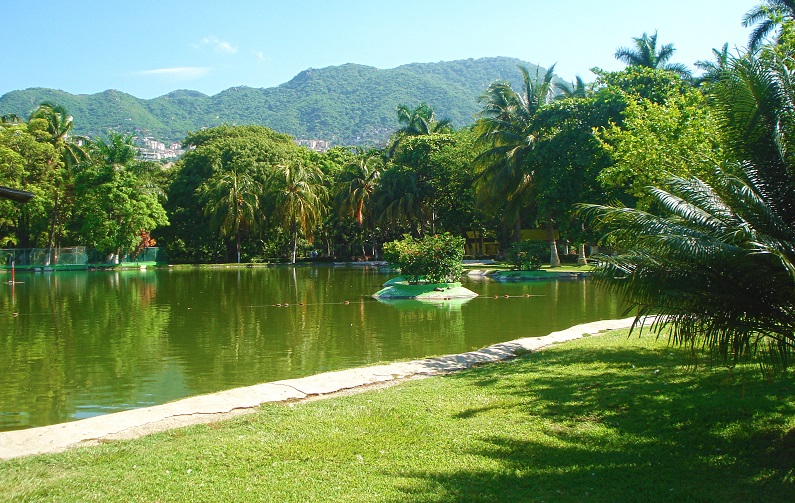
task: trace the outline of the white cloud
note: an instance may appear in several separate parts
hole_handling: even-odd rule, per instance
[[[266,57],[263,51],[252,51],[252,52],[257,59],[257,60],[261,61],[265,61]]]
[[[211,68],[207,67],[173,67],[169,68],[164,68],[145,70],[136,72],[136,74],[146,76],[164,76],[174,78],[181,80],[194,80],[206,76],[211,72]]]
[[[229,42],[221,40],[214,36],[209,36],[202,39],[198,46],[198,47],[202,47],[209,46],[214,48],[215,52],[219,53],[230,54],[236,54],[239,50]]]

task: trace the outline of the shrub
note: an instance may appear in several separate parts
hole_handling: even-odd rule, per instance
[[[550,250],[549,246],[546,242],[538,241],[521,241],[523,242],[513,244],[506,255],[506,261],[511,265],[513,269],[526,271],[529,270],[538,270],[545,261],[549,259]]]
[[[400,269],[402,275],[406,277],[409,282],[416,284],[422,279],[428,283],[440,283],[457,281],[463,271],[462,263],[465,238],[446,234],[440,235],[426,235],[421,241],[407,235],[401,240],[384,244],[384,259],[391,265]]]

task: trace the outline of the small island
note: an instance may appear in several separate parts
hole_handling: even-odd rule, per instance
[[[384,244],[384,258],[392,267],[399,268],[402,275],[384,283],[384,287],[372,296],[377,299],[410,299],[436,301],[473,298],[479,295],[462,286],[458,280],[463,272],[462,262],[464,239],[445,233],[444,235],[427,235],[420,240],[406,235],[403,240]]]

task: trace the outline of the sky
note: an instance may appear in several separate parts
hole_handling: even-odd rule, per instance
[[[613,57],[617,48],[634,44],[632,38],[658,31],[658,44],[673,43],[676,50],[672,61],[692,66],[695,61],[712,59],[712,50],[728,42],[731,49],[746,47],[750,30],[741,26],[742,15],[762,0],[593,0],[488,2],[484,0],[325,0],[231,0],[227,2],[196,0],[142,0],[127,2],[84,0],[69,2],[49,0],[0,0],[4,34],[0,52],[0,95],[15,90],[37,87],[55,88],[75,94],[92,94],[113,88],[147,100],[178,89],[190,89],[213,95],[233,86],[272,87],[288,81],[302,70],[354,63],[385,69],[416,62],[423,63],[498,56],[514,57],[546,68],[555,63],[555,74],[571,82],[577,74],[587,81],[594,79],[590,69],[618,70],[625,66]]]

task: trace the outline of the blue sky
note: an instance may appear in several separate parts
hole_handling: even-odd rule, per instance
[[[696,60],[711,59],[711,48],[745,46],[750,30],[741,26],[742,15],[759,2],[754,0],[665,0],[571,0],[560,2],[521,0],[506,2],[427,0],[380,1],[376,0],[231,1],[173,0],[124,2],[85,0],[76,2],[0,0],[4,34],[0,57],[0,94],[30,87],[50,87],[76,94],[90,94],[113,88],[147,100],[177,89],[194,89],[211,95],[233,86],[272,87],[287,81],[303,70],[353,62],[384,69],[414,62],[433,62],[494,56],[516,57],[546,67],[557,62],[556,74],[570,81],[579,73],[587,82],[594,77],[588,69],[597,66],[610,71],[624,67],[612,56],[618,47],[631,45],[633,37],[659,30],[659,43],[673,43],[677,51],[672,61],[692,65]]]

